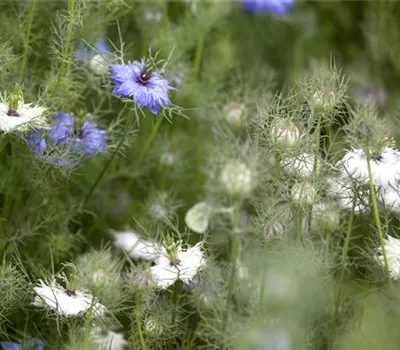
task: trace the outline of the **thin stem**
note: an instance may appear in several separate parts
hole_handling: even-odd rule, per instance
[[[275,154],[275,162],[276,174],[275,193],[278,194],[279,194],[280,183],[281,173],[281,158],[279,150],[277,150]]]
[[[19,73],[19,80],[21,84],[24,76],[29,48],[29,42],[32,26],[33,21],[36,7],[36,4],[37,0],[32,0],[32,3],[29,12],[28,20],[26,29],[24,37],[24,48],[22,60]]]
[[[297,236],[296,243],[299,244],[301,240],[302,235],[303,217],[303,210],[300,208],[298,212],[298,221],[297,232]]]
[[[140,345],[141,343],[141,348],[142,350],[146,350],[147,348],[143,333],[142,327],[141,322],[142,324],[141,305],[141,297],[140,293],[137,293],[136,296],[136,304],[135,311],[137,327],[139,337]]]
[[[157,120],[155,124],[152,129],[151,133],[148,138],[140,154],[138,161],[138,163],[141,163],[146,155],[149,148],[153,142],[156,135],[161,124],[163,118],[161,117],[157,117]]]
[[[82,203],[81,208],[84,208],[94,192],[96,188],[105,174],[115,157],[117,155],[125,140],[131,125],[131,116],[128,116],[127,122],[125,127],[125,131],[118,144],[115,150],[110,157],[103,168],[88,192]]]
[[[342,252],[341,270],[338,282],[336,286],[335,291],[334,310],[332,314],[332,330],[331,335],[330,348],[333,348],[334,341],[336,336],[336,321],[338,308],[339,306],[340,292],[342,289],[344,277],[346,269],[347,262],[351,235],[353,226],[354,218],[355,198],[354,198],[347,229],[344,245]]]
[[[200,32],[200,36],[197,42],[195,55],[194,59],[193,70],[193,76],[192,76],[194,81],[197,81],[200,69],[201,62],[204,44],[204,34]]]
[[[61,77],[65,76],[65,72],[69,65],[68,54],[69,56],[69,47],[71,42],[73,29],[73,25],[75,20],[75,0],[68,0],[68,9],[69,19],[66,38],[65,44],[63,47],[61,64],[58,72],[56,81],[54,87],[53,87],[51,96],[54,96],[58,88],[60,81]]]
[[[240,201],[236,199],[233,205],[232,228],[233,235],[231,245],[231,271],[230,276],[228,282],[227,297],[224,316],[223,323],[223,332],[225,335],[229,319],[230,303],[232,300],[235,287],[237,265],[239,256],[240,246],[240,235],[239,231],[240,223]]]
[[[391,285],[391,280],[388,262],[387,257],[383,232],[378,209],[377,200],[374,183],[373,182],[371,167],[370,163],[371,159],[370,154],[367,148],[366,153],[367,162],[369,181],[369,185],[371,201],[372,209],[375,220],[377,226],[378,234],[381,246],[382,253],[384,260],[384,264],[386,275],[389,285]]]

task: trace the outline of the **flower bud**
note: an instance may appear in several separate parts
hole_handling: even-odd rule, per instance
[[[145,330],[147,335],[154,337],[160,337],[163,332],[163,328],[161,324],[156,320],[152,318],[148,318],[145,323]]]
[[[105,75],[108,71],[108,65],[106,60],[105,57],[99,54],[95,54],[97,55],[93,56],[89,63],[89,66],[92,72],[97,75]]]
[[[313,106],[317,109],[324,110],[332,110],[338,104],[340,100],[334,90],[328,89],[321,89],[314,92],[311,97],[311,102]]]
[[[315,200],[317,193],[317,192],[314,186],[309,182],[300,182],[293,185],[291,192],[292,199],[294,203],[300,206],[309,206],[313,204]]]
[[[265,225],[264,225],[263,229],[264,237],[268,240],[278,239],[282,238],[285,228],[283,224],[280,221],[276,220],[272,222]]]
[[[244,115],[244,105],[237,102],[231,102],[224,107],[224,115],[226,120],[230,125],[235,126],[239,126],[242,124]]]
[[[273,124],[270,131],[272,140],[276,144],[280,146],[290,146],[294,145],[300,136],[300,132],[296,125],[290,120],[286,118],[277,118]]]
[[[318,229],[322,229],[330,231],[335,230],[339,226],[340,220],[340,212],[336,206],[325,203],[318,203],[313,206],[312,215],[312,219],[313,226],[317,227]]]
[[[222,169],[220,175],[220,182],[229,194],[233,196],[245,196],[252,190],[253,186],[253,175],[251,169],[244,163],[238,160],[234,159],[226,163]]]

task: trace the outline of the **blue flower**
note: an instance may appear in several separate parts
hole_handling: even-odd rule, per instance
[[[167,105],[171,102],[168,95],[169,90],[174,88],[168,84],[168,82],[160,73],[153,69],[149,69],[146,64],[143,58],[140,62],[136,61],[125,65],[115,64],[111,65],[112,77],[115,83],[113,93],[118,96],[123,97],[132,97],[140,109],[141,108],[148,108],[153,114],[157,115],[159,110]]]
[[[55,164],[59,166],[75,166],[84,157],[91,157],[97,153],[102,153],[106,151],[106,131],[98,128],[95,122],[90,120],[85,120],[81,129],[77,131],[75,128],[75,117],[71,114],[67,114],[63,112],[58,112],[54,117],[53,125],[48,132],[35,130],[29,135],[25,137],[27,144],[37,157],[48,163]]]
[[[74,122],[75,124],[74,116],[67,114],[63,112],[58,112],[54,117],[54,121],[51,129],[48,134],[50,139],[54,144],[59,145],[65,144],[69,138],[73,135],[74,129]]]
[[[81,151],[85,155],[90,157],[91,156],[98,152],[103,153],[106,151],[106,131],[98,128],[95,122],[90,120],[86,120],[83,124],[82,130],[78,135],[73,141],[73,146],[71,150],[73,152],[77,152]]]
[[[294,6],[295,0],[242,0],[243,7],[245,11],[251,14],[256,14],[266,12],[270,12],[279,15],[284,15]]]
[[[75,54],[76,60],[81,61],[88,60],[90,59],[97,54],[101,54],[103,56],[107,56],[111,55],[109,47],[104,37],[102,35],[98,40],[94,48],[89,47],[82,42],[84,41],[81,41],[78,45],[78,47]]]
[[[40,340],[32,339],[25,343],[23,348],[21,345],[17,343],[7,342],[0,342],[1,350],[20,350],[25,349],[40,350],[44,350],[44,344]]]

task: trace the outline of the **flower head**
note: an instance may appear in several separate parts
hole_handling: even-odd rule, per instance
[[[370,154],[370,160],[371,176],[375,185],[379,187],[383,187],[385,189],[391,186],[395,186],[400,179],[400,152],[392,148],[386,147],[378,154]],[[361,149],[354,149],[347,152],[343,158],[338,164],[338,166],[341,171],[343,177],[349,177],[366,184],[369,180],[369,176],[367,158],[364,151]]]
[[[267,12],[273,13],[279,15],[283,15],[287,13],[294,5],[295,0],[242,0],[243,7],[246,12],[251,14],[255,14]]]
[[[312,176],[313,172],[315,157],[312,153],[304,153],[296,157],[286,158],[282,160],[282,167],[285,172],[291,175],[296,176],[303,178],[307,178]],[[317,166],[317,173],[319,169]]]
[[[121,350],[125,349],[128,344],[122,333],[118,333],[113,331],[101,329],[97,327],[91,330],[91,337],[92,341],[98,345],[99,349],[116,350]]]
[[[106,131],[98,128],[93,120],[84,120],[81,130],[76,130],[76,126],[75,117],[71,114],[67,114],[63,112],[58,112],[54,117],[53,123],[48,133],[36,130],[25,137],[28,144],[37,157],[42,159],[49,163],[56,164],[60,166],[67,165],[75,165],[83,157],[91,157],[97,153],[102,153],[106,151]]]
[[[112,230],[110,231],[114,238],[114,245],[126,251],[131,258],[136,259],[151,260],[149,261],[155,260],[158,255],[161,251],[161,246],[154,242],[148,239],[141,237],[135,232],[132,230],[128,230],[119,232]]]
[[[226,190],[229,193],[233,196],[244,195],[248,194],[253,189],[254,185],[254,176],[251,170],[247,164],[241,161],[236,159],[232,159],[225,164],[220,173],[220,182]]]
[[[97,153],[104,153],[106,150],[106,131],[98,128],[95,122],[91,120],[84,120],[83,126],[81,130],[72,142],[73,142],[72,152],[82,152],[86,156],[92,156]]]
[[[400,240],[388,235],[388,238],[384,240],[386,254],[389,271],[392,279],[396,280],[400,279]],[[382,253],[382,248],[381,245],[378,249],[378,254],[375,259],[383,266],[385,265],[384,257]]]
[[[17,131],[21,132],[25,132],[30,129],[42,128],[47,126],[47,121],[44,115],[45,108],[40,106],[32,106],[32,104],[26,104],[20,101],[17,104],[16,108],[12,107],[8,102],[0,102],[0,130],[6,133],[11,132]]]
[[[63,287],[54,281],[47,283],[41,281],[34,289],[36,295],[32,305],[54,310],[59,314],[65,316],[76,316],[88,312],[91,308],[93,315],[100,316],[106,312],[106,307],[99,303],[97,299],[85,290],[70,290]]]
[[[167,105],[171,102],[168,95],[168,91],[174,88],[168,84],[168,81],[156,70],[150,67],[146,64],[144,58],[140,62],[136,61],[124,65],[116,64],[111,65],[112,77],[115,83],[113,93],[118,96],[123,97],[132,97],[140,109],[141,108],[147,108],[155,115],[159,114],[159,110]]]
[[[21,350],[25,349],[40,350],[44,350],[44,345],[42,341],[35,339],[30,339],[30,340],[26,342],[21,346],[20,344],[11,342],[0,342],[0,349],[5,350]]]
[[[201,247],[201,243],[197,243],[196,245],[185,250],[183,250],[180,244],[177,245],[174,243],[165,247],[155,261],[155,265],[151,267],[151,274],[153,279],[161,289],[165,289],[174,284],[175,280],[180,280],[187,284],[195,277],[199,270],[205,266],[205,261]]]

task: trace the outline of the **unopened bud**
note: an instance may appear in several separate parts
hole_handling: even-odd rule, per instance
[[[234,126],[239,126],[243,122],[244,110],[244,105],[237,102],[232,102],[225,106],[224,110],[224,114],[226,119],[228,123]]]
[[[300,136],[300,132],[296,125],[290,120],[285,118],[278,118],[273,124],[270,131],[273,142],[278,145],[283,146],[290,146],[296,143]]]
[[[309,182],[300,182],[295,184],[294,184],[291,191],[292,200],[298,205],[303,206],[308,206],[312,205],[315,201],[317,193],[317,192],[314,186]]]
[[[244,163],[238,160],[234,159],[226,163],[226,164],[222,169],[220,175],[220,183],[223,185],[227,192],[233,196],[243,196],[248,194],[252,189],[254,184],[253,178],[253,174],[250,168]]]

